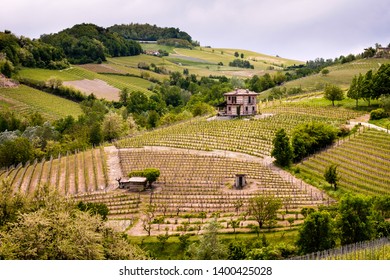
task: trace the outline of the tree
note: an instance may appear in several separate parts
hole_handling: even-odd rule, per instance
[[[98,145],[102,142],[104,138],[101,126],[99,122],[97,122],[93,124],[90,129],[89,136],[90,143],[93,145]]]
[[[12,63],[7,60],[6,61],[0,70],[1,70],[1,73],[4,74],[7,78],[11,78],[12,74],[14,67],[13,69]]]
[[[139,91],[134,91],[136,92],[131,92],[127,100],[127,108],[130,113],[133,113],[140,114],[148,109],[148,103],[149,99],[148,98],[144,93]]]
[[[373,75],[372,70],[369,70],[364,76],[361,83],[361,96],[364,100],[368,102],[368,106],[370,106],[370,101],[375,98],[375,94],[373,90]]]
[[[0,233],[0,259],[53,260],[83,260],[106,259],[147,259],[146,254],[136,246],[131,244],[120,234],[115,232],[105,225],[101,217],[90,212],[86,212],[80,211],[72,200],[69,200],[62,196],[54,189],[47,186],[43,186],[38,188],[32,197],[28,199],[28,207],[18,209],[17,219],[8,223],[7,227]]]
[[[155,215],[156,207],[156,205],[152,204],[148,204],[143,212],[144,216],[144,217],[142,220],[142,224],[143,228],[148,234],[148,236],[150,236],[152,228],[153,219]]]
[[[324,76],[328,75],[330,71],[328,70],[330,69],[324,68],[321,72],[322,75]]]
[[[335,191],[337,188],[337,182],[339,181],[340,177],[338,174],[337,168],[338,166],[334,164],[333,164],[329,166],[325,169],[324,176],[325,180],[334,187]]]
[[[350,87],[347,93],[347,97],[351,98],[356,100],[356,108],[358,108],[358,100],[362,97],[361,90],[362,79],[362,75],[360,73],[359,77],[356,76],[356,74],[352,80]]]
[[[269,195],[259,195],[250,199],[249,204],[249,209],[252,216],[258,223],[259,229],[261,229],[265,223],[276,220],[277,212],[282,206],[281,200]]]
[[[373,90],[374,96],[373,94],[373,99],[378,99],[380,96],[385,95],[390,95],[390,64],[382,64],[378,70],[375,74],[372,79],[373,86]]]
[[[304,222],[299,231],[297,245],[301,253],[305,254],[329,249],[334,247],[336,243],[336,230],[333,219],[327,211],[317,211],[309,214],[306,218]]]
[[[236,50],[234,54],[235,57],[239,57],[239,54]]]
[[[11,140],[6,141],[0,144],[0,166],[7,166],[16,165],[20,163],[25,163],[30,160],[34,159],[34,149],[32,145],[28,139],[24,137],[18,137],[17,139]]]
[[[284,129],[279,129],[276,133],[275,137],[273,140],[273,149],[271,152],[271,156],[275,157],[276,161],[275,159],[276,164],[283,167],[287,167],[291,165],[293,157],[293,153],[290,142],[289,138],[286,133]]]
[[[338,211],[338,215],[337,222],[340,233],[341,245],[344,245],[363,241],[371,239],[373,237],[374,231],[372,204],[369,198],[363,196],[346,194],[339,203]]]
[[[218,237],[218,231],[221,227],[215,218],[205,227],[205,231],[199,239],[199,243],[194,243],[189,246],[187,253],[191,259],[200,260],[213,260],[226,259],[228,255],[228,250],[226,246],[222,244]]]
[[[334,106],[334,101],[339,101],[344,99],[344,95],[342,90],[339,86],[330,84],[327,84],[325,88],[324,97],[328,100],[332,101],[332,106]]]
[[[309,155],[319,151],[321,149],[333,143],[334,140],[336,139],[338,130],[334,127],[320,122],[311,122],[299,125],[293,130],[291,143],[294,155],[294,161],[297,162]]]
[[[123,117],[113,112],[109,112],[109,113],[105,115],[102,124],[102,133],[105,140],[110,141],[119,137],[122,135],[123,128],[124,122]]]
[[[147,181],[150,187],[151,187],[153,183],[157,180],[160,175],[160,170],[155,168],[147,168],[142,171],[142,176],[147,178]]]
[[[123,103],[124,106],[126,106],[129,98],[129,92],[128,88],[125,88],[120,92],[119,101]]]
[[[7,180],[2,180],[0,183],[0,228],[8,223],[15,222],[20,212],[24,212],[28,206],[28,201],[26,196],[18,192],[14,193],[13,187],[11,183]]]

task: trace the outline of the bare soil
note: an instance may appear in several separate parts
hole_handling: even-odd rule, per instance
[[[85,80],[67,81],[63,82],[63,85],[72,87],[88,95],[92,93],[98,98],[104,98],[109,101],[119,101],[119,96],[120,90],[108,84],[104,81],[97,79],[92,80],[84,79]]]

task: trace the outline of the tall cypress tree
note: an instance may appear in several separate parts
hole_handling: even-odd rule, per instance
[[[280,166],[285,167],[287,167],[291,165],[293,157],[293,153],[290,142],[289,138],[286,133],[284,129],[279,129],[276,133],[275,137],[273,140],[273,149],[271,153],[271,156],[275,157],[275,163]]]

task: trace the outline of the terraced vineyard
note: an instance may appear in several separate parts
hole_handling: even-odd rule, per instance
[[[313,156],[297,165],[302,175],[307,175],[315,179],[323,185],[327,184],[323,181],[323,175],[326,167],[332,164],[337,164],[341,177],[338,185],[342,190],[371,195],[390,194],[390,134],[373,129],[369,130],[365,129],[365,131],[334,147]]]
[[[287,105],[287,107],[273,107],[263,111],[272,112],[279,112],[278,114],[263,118],[247,120],[243,119],[231,120],[219,120],[207,121],[204,117],[148,132],[129,138],[124,139],[117,142],[116,146],[121,148],[130,147],[155,146],[165,146],[181,148],[204,150],[214,150],[212,149],[240,152],[260,157],[269,156],[272,148],[272,140],[276,131],[280,128],[284,128],[289,134],[293,128],[299,124],[312,121],[319,121],[333,124],[339,126],[347,120],[362,114],[349,110],[340,108],[332,111],[323,107],[318,108],[310,106],[291,106]]]
[[[86,193],[104,190],[108,185],[108,177],[105,154],[102,148],[100,148],[63,156],[59,155],[58,158],[51,158],[48,160],[36,161],[23,165],[19,164],[18,166],[0,170],[0,181],[7,179],[13,186],[15,190],[20,190],[25,193],[32,193],[39,185],[48,184],[56,187],[59,192],[65,195],[69,195],[82,193]]]
[[[283,200],[284,206],[279,215],[279,226],[288,226],[284,219],[287,211],[298,223],[302,221],[302,217],[299,213],[301,208],[305,206],[314,206],[332,203],[325,194],[295,183],[292,177],[286,179],[272,169],[263,165],[259,159],[240,159],[229,156],[217,155],[211,153],[168,149],[164,150],[154,149],[124,149],[119,151],[121,166],[124,174],[137,170],[151,167],[160,169],[161,175],[156,183],[156,187],[152,192],[139,194],[143,205],[151,204],[156,206],[155,218],[162,217],[162,222],[151,226],[155,233],[168,227],[170,231],[177,232],[182,231],[182,227],[188,218],[194,220],[188,226],[195,228],[201,228],[205,218],[210,218],[216,213],[220,213],[220,220],[228,227],[226,219],[237,219],[247,215],[249,199],[258,194],[270,194]],[[243,173],[247,175],[248,186],[241,190],[233,189],[234,179],[236,173]],[[246,219],[239,230],[248,230],[247,226],[256,222]],[[240,206],[236,202],[241,202]]]

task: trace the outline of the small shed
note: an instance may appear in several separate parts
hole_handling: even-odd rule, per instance
[[[244,189],[242,188],[246,186],[246,174],[236,174],[234,187],[236,189]]]
[[[147,178],[143,177],[132,177],[130,178],[122,180],[121,178],[119,181],[118,180],[120,190],[121,189],[127,189],[130,191],[141,191],[145,190],[147,182]]]

